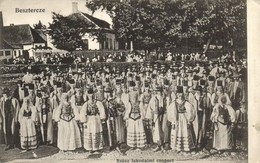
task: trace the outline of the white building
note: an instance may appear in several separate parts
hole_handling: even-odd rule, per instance
[[[101,29],[105,31],[105,39],[103,42],[99,42],[97,39],[97,38],[90,37],[89,33],[86,33],[82,38],[86,44],[86,48],[83,50],[93,50],[112,49],[119,49],[119,46],[115,36],[114,32],[111,28],[111,25],[107,22],[103,20],[97,18],[89,14],[82,12],[78,10],[78,4],[77,2],[73,2],[72,5],[72,14],[68,16],[72,16],[75,15],[81,19],[81,20],[84,19],[94,24],[94,28],[90,30],[99,30]]]
[[[4,52],[6,56],[12,56],[13,58],[21,56],[26,57],[32,57],[33,53],[32,54],[32,49],[45,47],[47,46],[47,42],[46,37],[45,37],[37,31],[32,28],[31,28],[29,24],[18,25],[14,25],[12,24],[9,26],[4,26],[3,29],[3,46]]]

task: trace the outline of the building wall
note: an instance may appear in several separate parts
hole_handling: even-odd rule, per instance
[[[33,44],[28,44],[30,45],[23,45],[23,50],[28,50],[34,47]]]
[[[93,39],[92,36],[91,38],[87,32],[82,38],[82,41],[83,39],[85,43],[88,44],[88,48],[86,49],[91,50],[100,50],[100,45],[98,41],[96,40],[98,39]]]
[[[46,44],[44,43],[34,43],[33,46],[35,48],[40,46],[45,47]]]

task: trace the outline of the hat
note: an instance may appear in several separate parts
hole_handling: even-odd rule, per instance
[[[106,78],[105,81],[107,83],[109,83],[109,78]]]
[[[194,75],[193,78],[193,80],[198,81],[200,77],[198,75]]]
[[[75,80],[74,79],[70,79],[69,81],[68,79],[69,84],[75,84]]]
[[[33,90],[34,88],[34,84],[28,84],[30,90]]]
[[[215,77],[213,76],[209,76],[208,79],[210,81],[215,81]]]
[[[200,80],[200,85],[206,86],[204,85],[206,85],[206,81],[203,79]]]
[[[23,84],[22,80],[18,80],[17,83],[17,84],[21,84],[22,85]]]
[[[90,79],[91,84],[92,83],[96,82],[95,81],[95,80],[92,76]]]
[[[87,92],[87,94],[94,94],[94,92],[93,88],[89,88]]]
[[[183,80],[183,85],[184,87],[188,87],[189,85],[188,84],[188,80]]]
[[[77,89],[81,88],[81,86],[79,82],[76,82],[75,88],[79,88]]]
[[[136,76],[135,79],[136,77],[136,81],[140,81],[141,80],[140,76]]]
[[[62,87],[62,83],[61,82],[57,82],[57,84],[56,82],[57,88],[61,88]]]
[[[177,86],[177,90],[176,93],[183,93],[183,87],[181,86]]]
[[[96,85],[98,86],[102,85],[102,84],[101,80],[96,80]]]
[[[147,87],[145,88],[149,87],[149,83],[146,79],[145,81],[144,83],[144,87]]]
[[[3,94],[7,94],[7,96],[10,92],[9,88],[4,88],[3,90]]]
[[[121,79],[116,79],[116,85],[120,85],[121,83]]]
[[[133,77],[133,74],[132,73],[128,73],[128,77]]]
[[[202,87],[200,86],[198,86],[194,89],[197,91],[202,92]]]
[[[218,80],[217,82],[217,86],[223,86],[223,84],[222,80]]]
[[[170,83],[168,79],[165,79],[164,82],[164,84],[168,86]]]
[[[129,81],[129,86],[131,87],[135,87],[136,85],[137,84],[133,81]]]

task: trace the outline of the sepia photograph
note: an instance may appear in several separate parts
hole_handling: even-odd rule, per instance
[[[260,5],[260,1],[252,0],[112,0],[0,0],[0,162],[96,162],[141,163],[206,162],[225,162],[240,163],[255,162],[249,160],[248,90],[248,3]],[[260,125],[254,127],[260,131]]]

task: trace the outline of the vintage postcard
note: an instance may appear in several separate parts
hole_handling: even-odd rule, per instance
[[[258,141],[260,127],[258,106],[260,102],[256,93],[259,87],[258,62],[259,48],[260,0],[252,0],[119,0],[0,0],[0,162],[97,162],[142,163],[203,162],[260,162]]]

